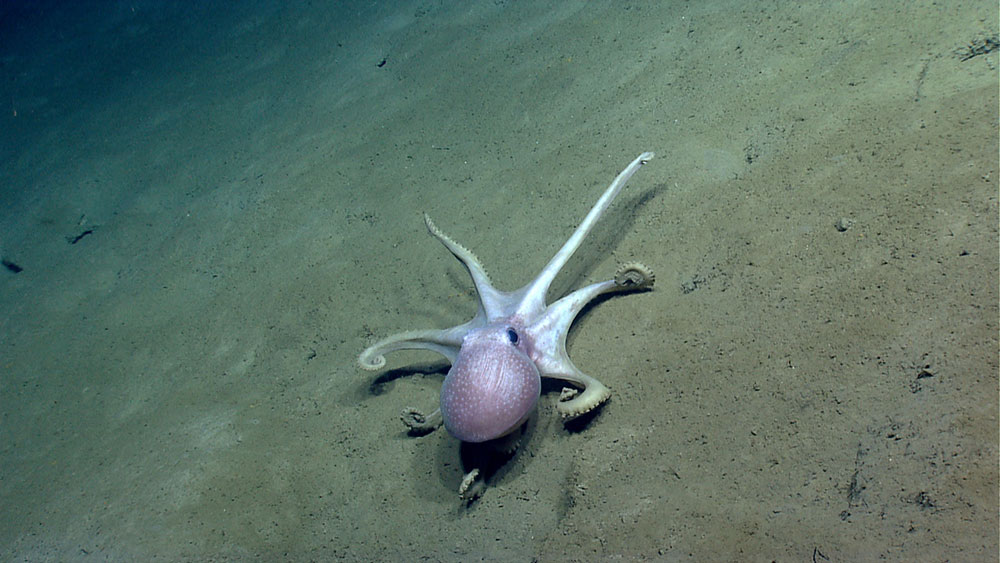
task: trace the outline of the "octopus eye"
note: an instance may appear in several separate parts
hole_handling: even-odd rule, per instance
[[[517,332],[512,328],[508,328],[506,332],[509,341],[516,346],[519,340],[519,336]]]

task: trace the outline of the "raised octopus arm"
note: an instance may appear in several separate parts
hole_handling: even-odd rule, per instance
[[[429,232],[435,237],[461,262],[468,272],[474,284],[479,301],[476,319],[481,319],[484,324],[490,317],[507,314],[504,309],[511,297],[493,287],[484,267],[473,253],[449,237],[434,224],[429,215],[425,214],[424,219]]]
[[[644,152],[632,161],[613,181],[571,236],[562,247],[527,288],[521,307],[522,311],[537,310],[543,308],[550,285],[556,276],[585,238],[633,174],[644,164],[654,157],[654,152]]]

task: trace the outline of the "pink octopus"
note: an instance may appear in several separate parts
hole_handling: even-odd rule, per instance
[[[404,412],[404,421],[411,429],[421,432],[433,430],[443,422],[448,432],[462,442],[477,443],[497,440],[514,435],[534,411],[540,395],[542,377],[563,380],[573,386],[564,389],[556,408],[565,420],[571,420],[596,408],[609,399],[610,391],[601,382],[581,372],[571,361],[566,350],[566,337],[575,317],[589,301],[606,292],[651,288],[654,278],[650,271],[638,263],[625,264],[613,278],[581,288],[547,306],[545,299],[551,283],[632,175],[655,155],[645,152],[632,161],[614,180],[567,241],[532,282],[514,292],[504,292],[494,288],[481,264],[473,254],[440,231],[425,213],[427,229],[458,258],[469,272],[478,295],[479,307],[474,319],[452,328],[408,331],[380,340],[363,351],[359,358],[360,366],[368,371],[384,368],[386,353],[402,349],[429,349],[444,355],[452,364],[441,389],[440,408],[426,416],[412,408]],[[466,498],[479,471],[475,469],[466,475],[459,491]]]

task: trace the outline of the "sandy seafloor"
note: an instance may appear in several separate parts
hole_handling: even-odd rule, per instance
[[[643,560],[672,561],[988,561],[998,554],[998,52],[969,52],[997,35],[996,2],[549,2],[497,1],[168,3],[140,2],[0,3],[0,245],[5,260],[24,269],[0,271],[0,555],[3,561],[141,560],[554,561]],[[577,366],[612,388],[613,397],[587,424],[567,430],[554,410],[560,386],[547,386],[518,454],[491,475],[482,499],[466,505],[456,495],[463,468],[461,445],[444,431],[411,438],[398,418],[402,408],[433,409],[447,365],[431,352],[398,352],[381,375],[359,370],[357,353],[376,339],[405,329],[458,325],[476,311],[471,285],[460,265],[424,228],[421,212],[479,255],[499,286],[512,290],[535,276],[622,166],[646,149],[658,155],[638,173],[554,285],[552,297],[612,275],[618,264],[639,259],[657,272],[655,291],[605,299],[580,317],[569,339]]]

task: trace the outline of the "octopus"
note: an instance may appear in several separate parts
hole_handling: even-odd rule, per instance
[[[385,354],[402,349],[427,349],[443,355],[451,364],[440,390],[440,407],[429,414],[410,408],[403,411],[402,419],[413,433],[429,433],[443,424],[449,434],[463,442],[495,444],[498,449],[516,450],[518,433],[535,410],[541,393],[541,377],[559,380],[566,384],[555,407],[565,422],[574,420],[606,403],[612,393],[603,383],[579,370],[570,359],[566,347],[567,334],[579,312],[599,294],[650,289],[655,279],[650,270],[638,262],[624,264],[613,278],[582,287],[547,305],[547,295],[554,279],[635,172],[655,155],[645,151],[620,172],[561,248],[530,283],[511,293],[496,289],[476,256],[442,232],[426,213],[424,219],[427,229],[461,262],[473,281],[479,307],[472,320],[450,328],[405,331],[375,342],[359,355],[359,364],[364,370],[376,371],[386,366]],[[478,467],[466,473],[458,492],[463,499],[476,498],[481,492]]]

